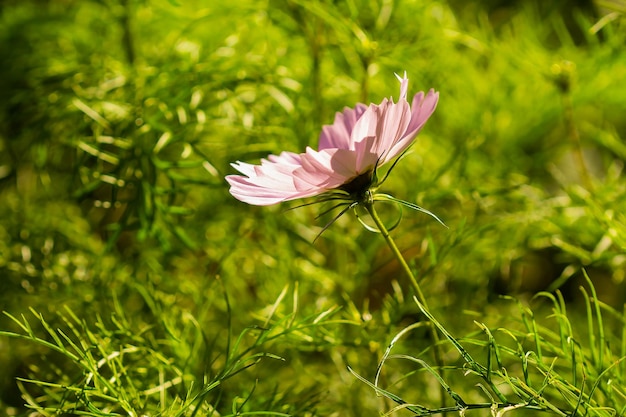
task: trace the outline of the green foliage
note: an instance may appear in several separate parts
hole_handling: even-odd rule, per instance
[[[517,410],[529,410],[531,414],[541,411],[561,416],[580,415],[608,416],[622,415],[626,408],[626,396],[624,390],[624,366],[623,337],[624,317],[598,299],[590,279],[585,275],[591,291],[581,288],[586,300],[586,321],[570,319],[564,298],[559,291],[555,294],[540,292],[536,297],[548,299],[552,305],[552,313],[547,320],[537,320],[534,311],[517,301],[518,313],[501,319],[503,327],[494,328],[475,320],[480,332],[460,339],[456,338],[415,299],[421,310],[460,356],[456,362],[439,372],[421,358],[406,354],[391,354],[392,350],[401,338],[418,327],[420,322],[406,327],[392,340],[379,364],[374,384],[355,373],[357,377],[380,394],[398,404],[390,413],[406,408],[416,415],[425,416],[449,412],[465,413],[478,409],[488,409],[493,417]],[[406,388],[417,376],[434,378],[445,390],[454,405],[432,408],[419,404],[424,400],[409,402],[378,385],[384,365],[392,361],[412,362],[425,372],[413,371],[398,375],[391,370],[395,381],[390,384]],[[478,393],[469,391],[463,386],[455,391],[443,377],[453,378],[451,374],[461,376],[454,379],[457,386],[464,382],[475,380]],[[612,317],[607,321],[603,317],[607,312]],[[471,402],[462,398],[471,397]],[[471,346],[474,354],[466,346]]]
[[[624,413],[623,328],[626,190],[623,182],[626,93],[624,6],[620,1],[553,1],[282,0],[186,1],[160,0],[5,0],[0,17],[0,92],[0,308],[7,313],[0,320],[0,414],[7,415],[329,415],[362,416],[384,409],[401,415],[454,412],[531,415],[540,409],[556,415],[620,415]],[[397,95],[396,74],[408,71],[410,94],[433,87],[441,93],[438,108],[412,149],[395,168],[380,192],[435,213],[450,229],[423,214],[405,210],[392,235],[423,287],[432,321],[441,323],[444,368],[435,361],[432,335],[401,268],[380,239],[346,214],[315,240],[333,213],[318,217],[328,206],[251,207],[233,200],[223,179],[235,160],[255,162],[269,154],[315,146],[320,130],[343,107]],[[399,218],[393,205],[376,203],[382,219],[390,225]]]
[[[68,308],[57,314],[62,327],[54,328],[39,313],[32,311],[37,323],[37,328],[24,316],[19,319],[7,313],[8,318],[20,329],[16,332],[1,331],[0,335],[33,342],[49,350],[47,356],[55,358],[54,362],[33,372],[32,376],[18,378],[18,383],[28,406],[43,415],[71,414],[101,416],[128,415],[163,415],[180,416],[209,415],[217,412],[212,405],[224,400],[226,390],[220,389],[230,379],[264,360],[285,360],[277,355],[264,351],[276,340],[303,348],[307,345],[326,344],[324,334],[333,323],[336,309],[332,308],[315,315],[301,318],[297,316],[297,294],[294,294],[294,311],[279,318],[274,316],[287,291],[287,287],[270,310],[263,326],[252,326],[245,329],[235,339],[229,325],[213,334],[199,326],[198,318],[172,305],[167,315],[162,313],[156,318],[163,321],[152,323],[132,323],[120,305],[116,303],[116,313],[106,322],[97,316],[91,326]],[[232,403],[233,416],[260,413],[247,405],[248,398],[228,398]],[[263,410],[265,415],[290,415],[296,411],[296,404],[270,404],[275,410]],[[146,300],[155,311],[159,309],[157,300]],[[257,387],[253,382],[248,388],[250,397]],[[42,374],[47,376],[52,380],[42,380]],[[227,305],[229,298],[224,294]]]

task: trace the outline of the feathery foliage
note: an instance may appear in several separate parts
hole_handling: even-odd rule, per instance
[[[356,416],[384,413],[398,415],[558,415],[624,415],[626,192],[624,173],[626,122],[625,6],[622,0],[539,1],[379,0],[236,0],[229,2],[193,0],[7,0],[0,14],[0,177],[0,311],[0,414],[9,416],[54,415],[212,416],[245,415]],[[255,162],[269,154],[315,146],[322,125],[331,123],[336,110],[398,94],[395,74],[407,71],[412,91],[434,88],[440,92],[439,106],[414,145],[384,182],[384,193],[435,213],[449,229],[425,215],[377,203],[381,219],[393,228],[392,235],[428,300],[428,310],[413,301],[413,289],[381,237],[368,232],[353,216],[344,215],[315,239],[335,214],[320,206],[247,207],[230,197],[224,178],[234,160]]]

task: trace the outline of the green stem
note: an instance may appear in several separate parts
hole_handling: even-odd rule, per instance
[[[376,226],[384,238],[387,244],[398,261],[409,279],[415,291],[417,297],[426,312],[430,312],[426,299],[416,278],[401,252],[375,209],[373,201],[369,201],[364,204],[365,208],[376,225]],[[431,333],[434,346],[434,357],[439,369],[439,374],[442,379],[444,375],[443,366],[443,362],[439,336],[434,322],[431,328]],[[446,393],[445,387],[441,386],[441,396],[442,404],[445,405]]]
[[[369,203],[364,206],[391,250],[403,269],[410,281],[420,302],[425,308],[427,310],[429,310],[426,299],[412,271],[392,237],[376,211],[373,203]]]
[[[134,65],[136,56],[135,51],[132,29],[131,28],[131,13],[130,6],[128,0],[121,0],[120,4],[122,8],[121,14],[119,18],[123,31],[123,37],[122,41],[127,60],[130,65]]]

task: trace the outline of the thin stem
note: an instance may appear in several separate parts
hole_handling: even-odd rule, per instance
[[[373,203],[366,203],[364,206],[391,250],[403,269],[410,281],[420,302],[428,310],[429,310],[427,302],[419,284],[410,268],[389,232],[376,211]]]
[[[124,49],[128,63],[132,66],[135,62],[136,56],[132,30],[131,25],[131,12],[129,2],[128,0],[121,0],[122,12],[119,18],[122,26],[123,32],[123,38],[122,40]]]
[[[384,238],[387,244],[398,261],[409,279],[416,293],[418,299],[422,305],[426,312],[430,312],[426,299],[416,278],[401,252],[375,209],[373,201],[369,201],[363,204],[366,210],[369,214]],[[435,325],[430,326],[432,338],[434,345],[434,357],[438,367],[438,372],[442,379],[444,375],[443,363],[439,336]],[[446,389],[441,385],[441,400],[444,406],[446,402]]]

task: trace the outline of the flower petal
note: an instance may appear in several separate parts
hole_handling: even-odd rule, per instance
[[[403,77],[401,77],[397,74],[395,74],[397,79],[399,80],[401,84],[400,89],[400,95],[399,100],[406,99],[406,98],[408,90],[408,80],[406,71],[405,70]]]
[[[320,135],[318,147],[320,151],[328,148],[347,149],[350,147],[350,143],[351,133],[355,125],[367,108],[364,104],[358,103],[354,109],[346,107],[341,114],[337,111],[333,124],[323,126],[322,131]]]
[[[320,189],[320,193],[337,187],[342,184],[354,175],[354,170],[350,168],[350,163],[338,164],[333,161],[341,151],[351,153],[347,150],[335,149],[325,149],[319,152],[307,147],[306,153],[302,155],[302,167],[294,171],[296,188],[316,187]],[[344,160],[350,158],[343,156]]]
[[[407,129],[407,135],[414,134],[414,131],[419,131],[434,112],[438,103],[439,95],[434,89],[430,89],[425,98],[423,92],[416,94],[413,99],[411,107],[412,111],[411,122]]]
[[[243,202],[255,205],[269,205],[284,201],[316,195],[321,192],[318,187],[311,186],[295,188],[293,171],[300,168],[301,156],[293,153],[283,152],[279,156],[271,155],[259,165],[255,165],[239,162],[231,165],[244,175],[230,175],[225,178],[230,185],[230,191],[233,196]]]
[[[392,159],[400,154],[409,147],[434,111],[438,103],[439,93],[435,91],[431,88],[426,96],[421,92],[415,95],[412,101],[410,122],[403,137],[394,144],[389,150],[385,158],[385,161]]]
[[[380,108],[386,106],[388,100],[385,98],[380,105],[371,104],[365,111],[355,124],[351,133],[350,142],[350,149],[355,149],[355,143],[360,142],[366,138],[375,136],[380,112]]]
[[[283,151],[279,156],[273,155],[269,155],[268,160],[272,162],[281,163],[300,165],[300,155],[292,152]]]
[[[256,205],[269,205],[278,203],[284,201],[295,194],[285,190],[281,190],[270,188],[265,188],[251,182],[245,177],[237,175],[230,175],[225,178],[230,185],[230,193],[239,200],[246,203]]]
[[[304,189],[312,187],[317,187],[322,192],[339,188],[343,185],[348,183],[361,174],[371,171],[374,167],[378,158],[376,154],[366,151],[361,152],[352,150],[342,149],[327,149],[317,153],[311,150],[307,152],[307,154],[303,159],[303,167],[294,171],[294,180],[297,189]]]
[[[381,157],[381,164],[390,159],[389,152],[400,139],[402,139],[411,120],[411,112],[409,104],[406,100],[401,100],[397,103],[389,101],[385,107],[380,106],[382,111],[378,120],[376,132],[377,140],[374,151]]]
[[[357,175],[362,174],[374,168],[378,162],[379,156],[377,153],[372,151],[377,140],[376,136],[369,136],[359,142],[355,143],[355,152],[357,156],[356,161],[356,168],[355,170]]]

